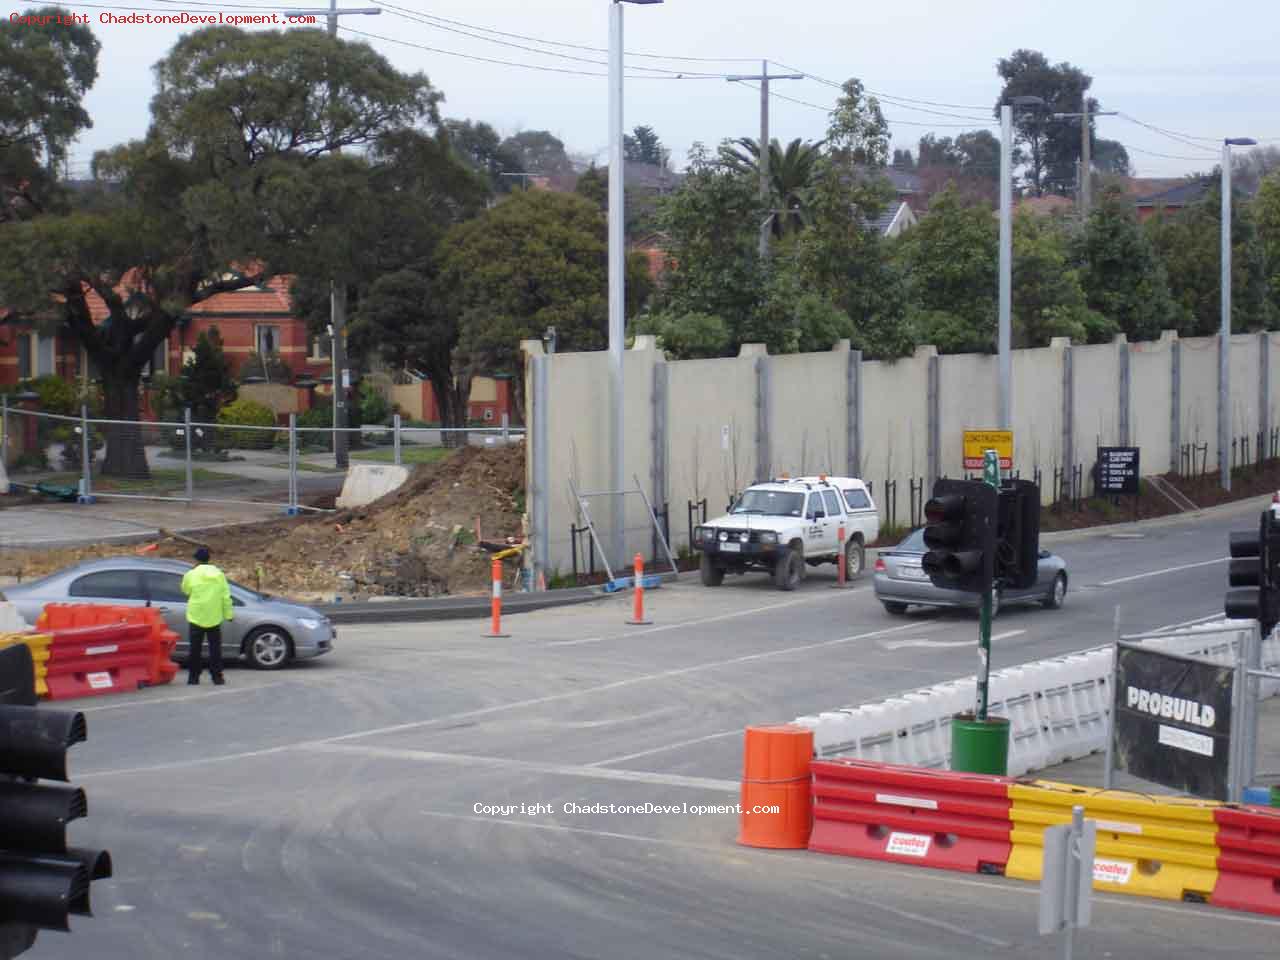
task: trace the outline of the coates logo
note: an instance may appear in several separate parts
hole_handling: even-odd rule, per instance
[[[928,835],[919,835],[895,832],[890,834],[885,853],[923,858],[927,856],[933,838]]]
[[[1093,879],[1098,882],[1123,885],[1128,883],[1132,876],[1134,866],[1133,862],[1095,859],[1093,869]]]

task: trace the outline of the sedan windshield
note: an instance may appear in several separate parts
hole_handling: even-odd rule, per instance
[[[752,489],[746,491],[732,509],[731,514],[755,514],[798,517],[802,515],[804,503],[804,493]]]

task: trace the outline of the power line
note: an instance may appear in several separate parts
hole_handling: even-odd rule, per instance
[[[1199,150],[1214,153],[1213,149],[1194,142],[1181,136],[1140,120],[1123,112],[1119,112],[1118,116],[1128,121],[1152,131],[1167,138]]]
[[[547,40],[517,33],[509,32],[425,13],[414,11],[418,15],[434,21],[477,30],[486,33],[534,42],[549,46],[556,46],[598,53],[608,53],[607,49],[593,46],[561,41]],[[755,62],[760,58],[750,58],[742,57],[728,58],[664,55],[626,51],[626,55],[632,57],[689,62],[728,63],[739,62]],[[378,4],[391,9],[399,9],[385,3]]]
[[[383,2],[378,5],[394,15],[441,30],[489,43],[521,50],[539,55],[608,67],[608,61],[593,59],[555,51],[544,50],[535,47],[494,38],[437,23],[436,18],[390,3]],[[727,75],[687,71],[683,71],[667,68],[632,65],[630,69],[667,74],[678,74],[690,78],[699,77],[721,79]],[[546,43],[546,41],[533,40],[537,43]]]
[[[561,74],[607,78],[609,73],[533,64],[487,57],[438,48],[411,41],[369,33],[341,25],[340,30],[354,35],[410,47],[425,51],[479,62]],[[690,75],[657,76],[643,75],[628,75],[626,79],[641,80],[699,80],[720,79],[716,76]]]
[[[935,128],[952,128],[975,129],[975,124],[965,124],[937,123],[918,121],[907,121],[885,117],[885,122],[891,125],[899,125]],[[834,106],[824,106],[808,101],[771,91],[769,96],[821,111],[829,115],[834,110]],[[745,84],[757,90],[760,89],[750,84]],[[987,123],[986,127],[994,126],[994,123]]]
[[[957,104],[893,95],[872,89],[864,86],[865,92],[889,101],[896,100],[906,103],[914,103],[957,109],[986,111],[986,107],[967,104]],[[792,66],[779,62],[779,66],[798,72],[805,73],[810,80],[838,89],[843,89],[843,85],[829,79],[804,71]]]

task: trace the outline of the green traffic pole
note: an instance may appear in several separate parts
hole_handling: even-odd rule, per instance
[[[977,682],[977,700],[975,718],[979,721],[986,721],[988,717],[988,698],[991,626],[992,592],[989,588],[983,595],[980,617],[979,651],[980,667]]]

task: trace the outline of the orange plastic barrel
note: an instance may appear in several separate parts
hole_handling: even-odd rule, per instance
[[[807,849],[812,823],[812,807],[809,766],[813,747],[813,732],[808,728],[789,724],[746,728],[744,740],[744,766],[740,797],[740,825],[738,843],[748,846],[777,849]]]

